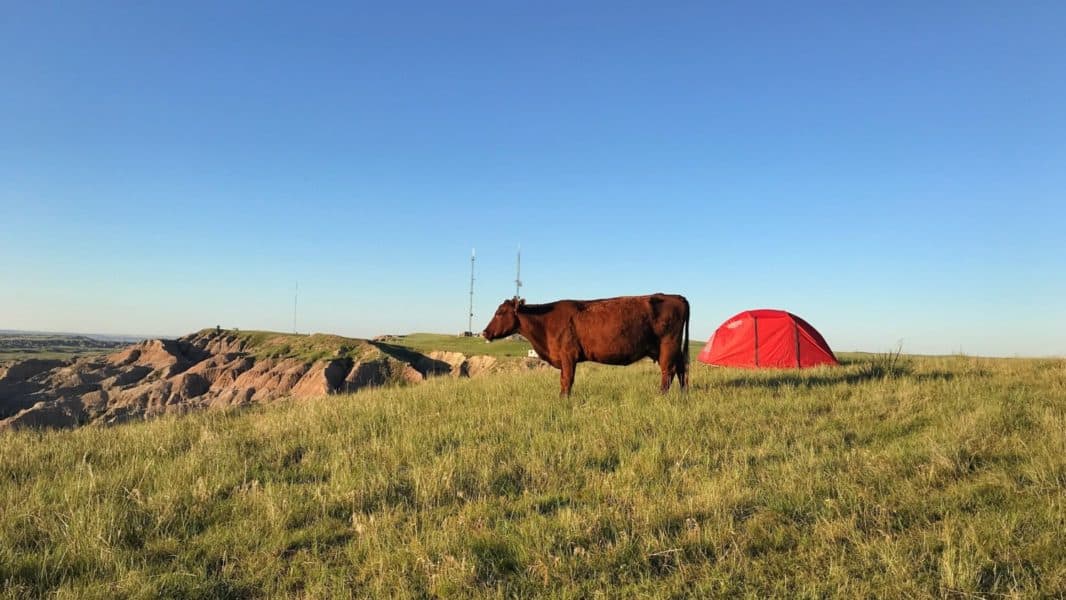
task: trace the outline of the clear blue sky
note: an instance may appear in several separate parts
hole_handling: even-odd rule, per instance
[[[299,330],[356,334],[465,330],[470,248],[478,248],[475,328],[481,329],[499,301],[513,293],[515,248],[522,244],[524,293],[531,302],[667,291],[684,293],[693,304],[693,335],[705,339],[722,320],[747,307],[785,308],[810,320],[837,350],[887,351],[901,341],[906,352],[1066,356],[1066,7],[1060,2],[893,2],[884,4],[528,2],[324,3],[16,3],[0,9],[0,328],[176,335],[209,326],[290,330],[294,281],[300,285]]]

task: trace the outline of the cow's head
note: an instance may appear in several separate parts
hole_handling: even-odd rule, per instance
[[[499,306],[490,322],[483,332],[483,337],[488,341],[490,341],[508,336],[514,334],[519,329],[518,309],[525,304],[525,300],[516,297],[505,301]]]

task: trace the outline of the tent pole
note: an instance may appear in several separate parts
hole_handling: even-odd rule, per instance
[[[759,347],[758,324],[758,317],[753,316],[754,330],[755,367],[759,367]]]
[[[797,368],[802,368],[800,353],[800,340],[798,330],[798,325],[793,319],[794,335],[795,344],[796,364]]]

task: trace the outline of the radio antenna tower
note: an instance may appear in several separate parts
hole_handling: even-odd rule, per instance
[[[519,244],[517,255],[516,272],[516,277],[515,281],[516,285],[516,291],[515,298],[521,298],[520,289],[522,286],[520,275],[521,263],[521,249]]]
[[[472,335],[473,330],[472,326],[473,312],[474,284],[475,278],[474,276],[475,272],[475,259],[476,261],[475,249],[472,248],[471,259],[471,267],[470,284],[469,299],[468,322],[468,329],[466,330],[468,335]]]
[[[298,281],[296,281],[295,284],[294,298],[293,319],[293,333],[296,334],[297,332],[297,314],[298,292]]]

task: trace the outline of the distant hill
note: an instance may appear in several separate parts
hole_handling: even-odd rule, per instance
[[[24,330],[0,329],[0,336],[24,336],[39,337],[43,336],[52,337],[83,337],[96,340],[131,343],[153,338],[167,337],[168,336],[150,335],[120,334],[109,334],[78,332],[67,332]]]
[[[41,333],[29,332],[17,332],[5,330],[0,332],[0,363],[31,358],[59,359],[112,351],[131,342],[124,340],[106,340],[80,334]]]

